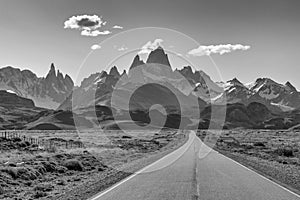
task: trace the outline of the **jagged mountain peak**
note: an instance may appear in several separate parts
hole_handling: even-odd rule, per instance
[[[231,85],[231,86],[235,86],[246,87],[245,85],[236,78],[234,78],[232,79],[227,81],[227,83]]]
[[[271,85],[269,84],[281,85],[270,78],[258,78],[258,80],[257,78],[255,82],[258,84],[266,84]]]
[[[192,67],[190,66],[184,66],[181,71],[185,71],[189,73],[193,73]]]
[[[127,74],[126,70],[124,69],[121,75],[122,76],[126,74]]]
[[[287,90],[291,91],[296,92],[297,90],[288,80],[285,84]]]
[[[54,63],[51,63],[50,70],[51,70],[55,71],[55,67]]]
[[[113,66],[110,70],[109,75],[116,76],[116,77],[120,77],[120,74],[116,66]]]
[[[46,74],[46,79],[50,79],[54,77],[56,77],[56,70],[54,64],[55,63],[51,63],[50,69],[47,75]]]
[[[168,57],[168,56],[165,52],[163,48],[160,46],[158,46],[155,50],[151,51],[149,55],[148,56],[146,63],[156,63],[169,66],[171,67]]]
[[[142,59],[141,59],[139,55],[136,55],[134,58],[132,63],[130,67],[130,70],[138,66],[145,64]]]
[[[232,79],[227,81],[227,82],[234,83],[242,84],[236,77]]]

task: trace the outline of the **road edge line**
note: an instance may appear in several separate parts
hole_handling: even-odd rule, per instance
[[[146,166],[138,171],[134,173],[128,177],[117,183],[113,185],[99,194],[97,196],[97,194],[87,200],[96,200],[109,192],[126,182],[133,178],[142,172],[146,170],[157,163],[164,159],[178,149],[175,149],[175,150],[166,155],[154,162]],[[194,139],[198,137],[196,136],[195,136]],[[187,140],[185,144],[189,141]],[[192,143],[189,145],[190,146]],[[189,135],[188,136],[189,138]]]
[[[221,153],[215,150],[212,150],[217,152],[221,155],[227,159],[232,161],[236,164],[256,174],[262,178],[270,182],[286,191],[300,198],[300,195],[281,185],[270,179],[265,176],[264,176],[253,170],[238,162],[229,157],[228,157]]]

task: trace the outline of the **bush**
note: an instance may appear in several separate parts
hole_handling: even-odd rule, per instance
[[[21,142],[22,140],[21,139],[17,137],[18,138],[13,138],[12,141],[15,142]]]
[[[61,173],[65,173],[67,170],[67,168],[63,166],[58,166],[57,168],[57,172],[63,174]]]
[[[54,186],[50,184],[41,184],[43,185],[39,185],[34,188],[35,191],[49,192],[53,190],[54,188]]]
[[[18,177],[17,170],[14,169],[16,168],[8,168],[1,170],[3,171],[10,175],[13,179],[17,179]]]
[[[121,137],[124,139],[131,139],[133,137],[125,135]]]
[[[66,182],[63,180],[58,180],[57,183],[57,185],[66,185]]]
[[[265,144],[262,142],[255,142],[253,145],[257,147],[265,147]]]
[[[273,152],[276,154],[280,156],[290,157],[294,157],[294,153],[292,149],[284,148],[281,148],[277,149]]]
[[[79,171],[83,171],[84,168],[83,167],[82,163],[79,161],[75,159],[71,159],[66,161],[65,161],[63,165],[69,170]]]
[[[52,162],[45,161],[41,162],[41,163],[47,172],[54,172],[56,169],[56,163]]]
[[[0,184],[0,195],[4,194],[5,191],[4,190]]]
[[[10,175],[13,179],[17,179],[19,178],[25,180],[34,180],[38,178],[41,174],[37,171],[35,169],[23,167],[10,167],[3,170],[3,171]]]
[[[38,199],[36,198],[46,197],[47,195],[47,193],[40,191],[36,191],[34,195],[33,194],[33,198]]]

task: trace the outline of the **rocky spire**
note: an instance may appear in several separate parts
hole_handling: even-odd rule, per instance
[[[120,77],[120,74],[116,66],[113,66],[110,70],[109,75],[115,76],[116,77]]]
[[[297,91],[297,90],[288,80],[285,84],[286,88],[291,91]]]
[[[158,48],[150,52],[150,53],[146,62],[147,63],[156,63],[164,65],[171,66],[169,61],[168,56],[165,52],[163,48],[160,45]]]
[[[51,78],[56,77],[56,70],[54,64],[55,63],[51,63],[50,69],[46,77],[47,81],[49,79],[53,79]]]
[[[138,67],[137,66],[145,64],[143,61],[143,60],[140,59],[139,55],[136,55],[130,67],[130,70],[134,68],[134,67]]]

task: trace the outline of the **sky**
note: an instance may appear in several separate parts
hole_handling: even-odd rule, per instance
[[[64,74],[68,74],[77,82],[90,73],[107,69],[107,63],[123,65],[118,67],[124,69],[128,68],[130,60],[138,52],[137,48],[141,48],[149,42],[151,47],[154,43],[161,44],[171,54],[183,56],[182,60],[191,60],[197,65],[196,69],[201,69],[211,76],[214,81],[225,81],[236,77],[242,82],[246,83],[255,81],[258,77],[266,77],[271,78],[280,83],[290,82],[300,90],[300,81],[298,77],[300,68],[300,0],[183,0],[147,0],[84,0],[0,0],[0,22],[1,26],[0,67],[11,66],[23,69],[29,69],[39,76],[45,76],[49,70],[51,62]],[[101,17],[101,27],[91,28],[90,23],[81,23],[79,28],[65,23],[73,16],[81,16],[84,15]],[[160,27],[165,29],[137,29],[143,27]],[[122,58],[115,60],[113,59],[123,55],[128,61],[121,62]],[[96,44],[95,51],[91,52],[91,46]],[[96,49],[97,45],[101,45],[101,49]],[[224,49],[229,50],[224,52],[218,51]],[[229,44],[233,46],[219,46]],[[199,55],[199,45],[201,51]]]

